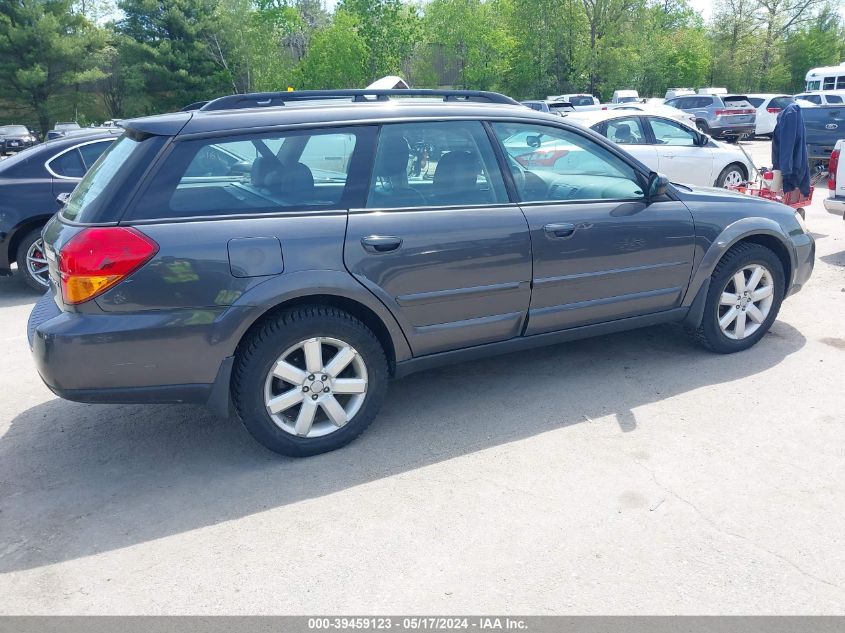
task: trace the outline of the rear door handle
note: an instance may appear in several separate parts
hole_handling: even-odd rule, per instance
[[[545,225],[543,229],[547,237],[553,239],[564,239],[572,236],[576,229],[575,225],[570,223],[555,223]]]
[[[361,238],[361,243],[364,249],[371,253],[383,253],[393,251],[399,248],[402,243],[402,238],[394,236],[382,236],[372,235]]]

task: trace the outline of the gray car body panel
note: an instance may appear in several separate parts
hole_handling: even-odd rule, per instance
[[[105,294],[79,306],[63,306],[54,271],[52,292],[33,311],[29,325],[30,341],[42,379],[59,395],[84,402],[183,401],[210,403],[218,412],[226,412],[233,357],[250,328],[283,305],[310,303],[338,303],[373,318],[397,375],[453,362],[668,321],[696,324],[709,277],[722,255],[736,242],[752,235],[777,240],[790,259],[789,293],[798,290],[812,271],[813,245],[788,207],[728,192],[677,186],[653,203],[615,201],[494,205],[480,208],[440,207],[382,211],[377,209],[145,221],[120,220],[139,229],[156,241],[160,250],[146,265]],[[347,104],[322,107],[297,106],[232,112],[182,113],[125,123],[150,133],[178,134],[177,139],[303,127],[449,119],[522,121],[562,127],[587,136],[624,159],[645,178],[649,170],[600,135],[557,117],[514,106],[471,104]],[[45,230],[48,255],[55,253],[84,227],[53,218]],[[362,247],[362,236],[399,236],[402,248],[392,253],[367,253]],[[564,240],[551,239],[543,227],[560,222],[572,223],[576,231]],[[250,266],[252,247],[259,246],[261,265]]]

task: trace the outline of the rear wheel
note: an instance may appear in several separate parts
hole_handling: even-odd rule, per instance
[[[378,340],[368,327],[347,313],[327,306],[310,306],[290,310],[267,322],[253,333],[236,360],[232,389],[235,406],[246,428],[263,445],[273,451],[290,456],[309,456],[337,449],[349,443],[367,428],[380,409],[387,390],[388,368],[385,354]]]
[[[702,322],[695,334],[700,343],[710,350],[721,353],[732,353],[750,348],[764,336],[776,318],[784,295],[785,283],[782,265],[778,257],[768,248],[754,243],[740,243],[729,250],[716,267],[711,278]]]
[[[49,271],[41,236],[41,228],[29,232],[18,246],[16,257],[20,278],[32,289],[43,292],[49,286]]]
[[[715,183],[715,187],[726,188],[730,188],[738,186],[745,182],[747,178],[745,171],[740,165],[735,163],[727,166],[726,168],[722,170]]]
[[[709,126],[706,121],[700,119],[696,121],[696,127],[703,133],[710,135],[711,133]]]

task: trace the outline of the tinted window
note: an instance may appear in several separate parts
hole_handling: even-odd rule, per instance
[[[748,97],[748,102],[752,104],[755,108],[759,108],[763,103],[765,99],[757,97]]]
[[[661,145],[684,146],[694,146],[697,134],[691,130],[673,121],[665,119],[652,118],[649,119],[657,144]]]
[[[845,89],[845,76],[839,76],[837,79],[837,86],[836,84],[837,89]]]
[[[373,208],[386,208],[457,205],[483,205],[507,202],[506,190],[488,138],[480,122],[474,121],[455,121],[386,125],[380,132],[371,186],[367,206]]]
[[[110,204],[110,196],[117,191],[126,192],[127,184],[121,176],[124,169],[128,169],[133,160],[141,160],[145,158],[145,152],[140,149],[147,145],[155,152],[163,141],[162,137],[153,137],[144,141],[137,141],[127,136],[122,136],[108,147],[101,158],[85,175],[82,181],[77,185],[67,203],[62,209],[61,214],[70,221],[89,222],[99,220],[103,213],[118,212]],[[79,155],[75,148],[73,152]]]
[[[113,140],[84,144],[78,148],[82,156],[86,169],[90,169],[96,161],[108,148]]]
[[[699,108],[704,108],[709,107],[713,105],[714,101],[713,97],[705,96],[703,97],[692,97],[691,99],[694,104],[690,107]]]
[[[80,178],[85,175],[86,169],[81,156],[77,148],[67,151],[50,161],[49,165],[53,172],[59,176],[71,178]]]
[[[615,199],[641,199],[643,194],[637,173],[631,166],[594,140],[572,131],[552,127],[520,123],[495,123],[493,127],[509,158],[509,165],[521,201],[561,201]]]
[[[784,97],[776,97],[770,102],[769,107],[776,108],[784,109],[789,105],[794,102],[793,97],[782,96]]]
[[[345,208],[342,202],[347,189],[347,176],[353,166],[353,155],[357,146],[358,132],[348,129],[327,129],[245,135],[178,142],[155,176],[132,214],[133,219],[150,219],[278,212],[297,210],[321,210]]]
[[[683,99],[679,98],[669,99],[665,101],[665,105],[681,109],[682,109],[686,106],[682,105]]]
[[[838,104],[843,103],[843,99],[841,96],[837,95],[827,95],[827,102],[831,104]]]
[[[823,83],[823,90],[830,90],[835,89],[836,77],[825,77]]]
[[[647,140],[640,121],[639,117],[632,117],[621,119],[615,119],[607,122],[605,136],[609,139],[618,144],[646,144]]]
[[[806,95],[799,98],[806,100],[817,105],[819,105],[822,103],[821,96],[819,95]]]
[[[594,105],[593,98],[585,96],[574,96],[569,99],[569,102],[574,106],[589,106]]]

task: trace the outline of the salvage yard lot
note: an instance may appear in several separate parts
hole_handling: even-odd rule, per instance
[[[785,302],[778,321],[758,346],[734,356],[702,352],[678,327],[662,326],[430,371],[393,383],[381,416],[360,439],[341,451],[303,460],[286,459],[260,448],[239,425],[190,406],[84,405],[57,400],[41,383],[31,361],[25,335],[26,318],[36,298],[11,279],[0,279],[0,330],[6,356],[0,370],[0,602],[1,613],[101,614],[288,613],[845,613],[845,275],[845,222],[823,211],[821,189],[806,219],[817,240],[817,267],[806,289]],[[748,143],[757,164],[768,164],[768,142]]]

